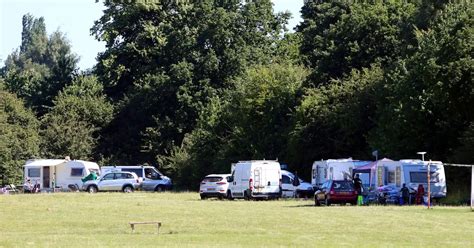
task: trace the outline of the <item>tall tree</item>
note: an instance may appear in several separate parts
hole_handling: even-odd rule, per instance
[[[23,18],[22,42],[19,51],[17,50],[7,57],[4,68],[0,70],[5,79],[7,89],[25,100],[26,103],[41,115],[47,112],[48,107],[52,107],[52,101],[59,91],[66,85],[69,85],[77,68],[78,57],[71,52],[71,47],[65,36],[61,32],[57,31],[53,32],[49,37],[47,36],[44,18],[35,18],[29,14],[25,14]]]
[[[350,73],[352,69],[368,68],[374,63],[380,63],[384,67],[388,65],[395,59],[403,55],[409,47],[413,20],[413,14],[416,9],[414,4],[403,3],[402,1],[390,1],[386,2],[350,4],[344,1],[306,1],[302,9],[303,22],[296,28],[303,36],[301,52],[308,67],[312,69],[312,73],[308,81],[309,86],[317,86],[330,83],[331,79],[341,78]]]
[[[24,106],[23,102],[14,95],[4,90],[0,78],[0,175],[3,175],[0,179],[4,183],[12,183],[16,184],[21,182],[22,176],[22,167],[26,160],[33,158],[39,154],[39,147],[38,122],[34,114]]]
[[[231,79],[243,73],[248,65],[270,62],[275,42],[280,36],[289,14],[274,14],[271,1],[198,1],[193,3],[177,1],[122,3],[114,1],[107,1],[103,17],[95,23],[92,31],[98,39],[106,42],[107,50],[100,55],[96,71],[104,85],[107,95],[120,102],[117,115],[112,124],[105,134],[108,138],[108,142],[104,143],[104,152],[122,162],[153,161],[157,154],[166,154],[174,144],[180,144],[185,134],[193,129],[200,112],[212,98],[220,95],[223,89],[232,87]],[[128,142],[119,142],[124,138]]]
[[[64,88],[53,101],[54,105],[50,111],[42,119],[42,128],[41,133],[42,137],[41,148],[42,154],[47,157],[62,157],[69,156],[76,159],[92,159],[95,155],[94,150],[98,140],[100,130],[108,124],[112,118],[113,110],[112,104],[107,100],[103,92],[103,87],[94,76],[80,76],[74,80],[72,84]]]

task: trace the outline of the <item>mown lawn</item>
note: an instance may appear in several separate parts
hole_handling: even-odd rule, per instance
[[[467,207],[436,207],[430,211],[420,207],[375,206],[369,207],[336,206],[326,207],[314,207],[311,201],[295,200],[265,201],[220,201],[214,200],[200,201],[198,193],[134,193],[130,194],[116,193],[89,194],[85,193],[62,193],[56,194],[21,195],[0,195],[0,247],[140,247],[144,246],[217,247],[261,246],[272,247],[278,246],[287,247],[345,246],[372,247],[389,246],[402,247],[410,246],[441,247],[449,246],[460,247],[474,247],[474,213]],[[128,221],[150,221],[161,220],[163,225],[158,236],[154,226],[137,226],[134,234],[131,230]]]

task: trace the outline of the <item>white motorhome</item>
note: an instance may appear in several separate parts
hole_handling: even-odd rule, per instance
[[[230,178],[227,194],[228,199],[241,198],[249,200],[249,199],[256,198],[277,199],[281,197],[281,183],[282,175],[280,165],[278,161],[259,160],[254,161],[240,161],[233,166],[232,176]]]
[[[370,163],[370,161],[365,161],[353,160],[351,157],[346,159],[331,159],[327,160],[315,161],[312,166],[312,176],[311,183],[314,188],[320,188],[322,184],[329,180],[351,180],[354,168],[366,165]],[[364,178],[361,179],[364,180]]]
[[[446,185],[446,180],[443,163],[439,161],[404,160],[395,161],[386,158],[367,165],[354,169],[354,173],[358,173],[362,175],[366,175],[367,180],[363,180],[364,185],[373,188],[380,186],[391,186],[398,190],[400,190],[403,184],[412,190],[416,190],[420,184],[424,187],[425,191],[427,191],[428,182],[427,178],[428,174],[428,164],[430,168],[430,184],[431,194],[433,198],[441,198],[446,197],[447,190]]]
[[[33,184],[40,184],[40,188],[44,190],[49,190],[56,188],[68,189],[68,185],[82,185],[81,179],[94,171],[99,175],[99,167],[96,163],[87,161],[63,159],[37,159],[33,160],[28,160],[24,166],[24,174],[25,180],[30,179]]]

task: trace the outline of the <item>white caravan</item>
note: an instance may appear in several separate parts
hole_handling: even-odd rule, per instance
[[[256,198],[277,199],[281,197],[281,182],[282,176],[279,162],[263,160],[258,160],[254,161],[240,161],[233,166],[232,176],[228,179],[229,185],[227,193],[227,199],[241,198],[248,199]]]
[[[59,159],[37,159],[35,160],[28,160],[24,166],[24,172],[25,182],[28,177],[32,184],[40,184],[40,188],[46,190],[50,190],[54,188],[59,188],[68,189],[68,185],[76,185],[78,186],[83,185],[81,179],[94,171],[99,175],[99,166],[93,162],[79,160]]]
[[[365,182],[363,179],[363,184],[372,188],[375,188],[379,186],[391,186],[399,190],[400,190],[403,184],[415,191],[421,183],[426,191],[427,189],[428,163],[430,166],[430,180],[431,196],[434,198],[441,198],[446,197],[447,190],[445,173],[443,163],[438,161],[405,160],[395,161],[388,159],[382,159],[365,166],[354,169],[354,173],[365,174],[368,179]]]
[[[346,159],[331,159],[327,160],[315,161],[312,166],[312,176],[311,183],[314,188],[320,188],[322,184],[329,180],[352,180],[353,169],[357,167],[363,166],[369,164],[371,161],[364,161],[354,160],[351,158]],[[361,178],[362,180],[365,178]]]

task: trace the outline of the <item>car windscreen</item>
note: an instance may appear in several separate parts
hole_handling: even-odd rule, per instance
[[[332,189],[336,191],[345,191],[352,190],[354,189],[353,184],[352,182],[348,181],[335,181],[334,183],[333,181],[333,185]]]
[[[411,183],[427,183],[427,172],[410,172],[410,179]],[[432,183],[436,183],[439,182],[439,173],[435,172],[431,172],[430,178],[430,182]]]
[[[220,177],[207,177],[203,179],[203,182],[218,182],[222,180],[224,178]]]

